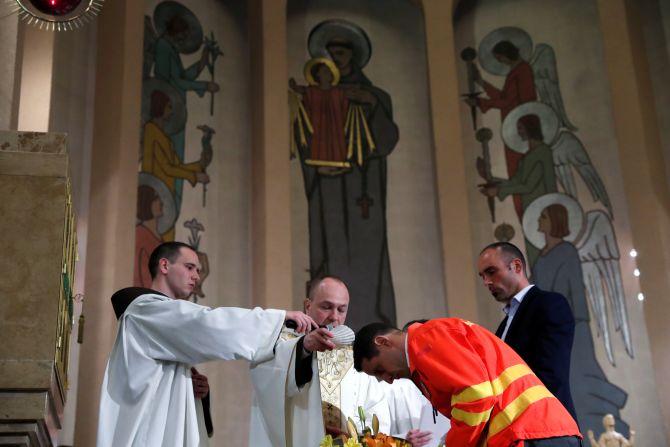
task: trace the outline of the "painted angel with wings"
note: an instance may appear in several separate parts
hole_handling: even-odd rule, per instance
[[[574,197],[560,192],[540,196],[528,206],[522,219],[525,237],[540,250],[540,255],[532,269],[532,280],[541,288],[561,293],[571,302],[576,321],[589,321],[589,314],[594,317],[610,363],[615,364],[612,331],[620,332],[624,347],[629,356],[633,358],[633,348],[619,261],[620,253],[611,219],[605,211],[598,209],[584,213],[580,205]]]
[[[562,127],[561,119],[551,106],[540,102],[528,102],[517,107],[508,114],[503,122],[502,137],[507,148],[521,155],[515,174],[506,179],[493,177],[481,188],[481,192],[488,197],[498,197],[501,201],[511,194],[520,199],[522,216],[530,202],[543,195],[558,192],[560,186],[565,193],[577,199],[577,184],[574,173],[576,171],[587,187],[594,201],[600,202],[612,216],[611,202],[602,181],[582,143],[573,132]],[[537,257],[538,251],[533,245],[526,242],[526,250],[531,266]],[[483,176],[485,167],[478,160],[478,169]]]
[[[532,282],[539,288],[560,293],[566,297],[572,308],[575,320],[575,333],[573,346],[570,378],[572,394],[579,418],[580,426],[594,428],[605,414],[614,414],[620,421],[620,412],[627,400],[626,392],[608,380],[597,359],[590,323],[591,318],[596,320],[597,335],[604,347],[608,361],[614,366],[617,350],[614,336],[618,331],[623,348],[629,357],[634,358],[634,352],[619,261],[620,254],[610,216],[602,209],[591,210],[585,213],[575,197],[562,193],[550,193],[537,198],[527,207],[523,217],[523,227],[525,238],[540,251],[532,270]]]
[[[554,110],[559,118],[561,127],[573,132],[578,129],[568,120],[560,91],[555,53],[552,47],[546,44],[537,44],[533,53],[533,44],[531,38],[524,30],[514,27],[502,27],[491,32],[482,40],[479,46],[478,59],[482,68],[488,73],[498,76],[505,76],[505,81],[501,89],[482,78],[481,74],[473,63],[468,75],[473,77],[472,81],[482,87],[487,97],[476,97],[479,93],[466,99],[467,103],[480,109],[483,114],[492,109],[499,109],[503,122],[513,110],[524,103],[539,101],[548,105]],[[517,172],[522,155],[505,144],[505,157],[508,176],[512,177]],[[522,198],[515,194],[514,201],[517,214],[520,219],[523,213]]]
[[[574,172],[576,171],[587,187],[594,201],[599,202],[607,209],[608,213],[612,216],[612,205],[605,187],[584,146],[576,135],[571,131],[562,127],[561,117],[549,105],[539,102],[529,102],[519,106],[509,113],[503,122],[502,129],[502,137],[507,147],[520,154],[524,160],[536,147],[544,146],[550,149],[547,154],[551,161],[551,168],[543,172],[545,181],[553,182],[555,186],[547,185],[547,192],[555,192],[559,184],[565,193],[577,199],[577,184],[575,180]],[[521,193],[527,191],[533,184],[514,188],[514,193]],[[528,178],[515,178],[515,183],[523,184],[528,183]],[[498,182],[497,187],[498,191],[504,187],[502,183]],[[526,206],[530,201],[525,201]]]
[[[550,45],[541,43],[534,47],[531,38],[524,30],[514,27],[503,27],[490,32],[479,44],[479,60],[483,69],[489,73],[498,76],[505,76],[505,82],[502,88],[498,88],[482,78],[479,70],[473,70],[474,81],[484,89],[488,98],[477,98],[476,103],[484,113],[492,108],[501,110],[503,120],[511,110],[523,103],[538,100],[552,107],[561,118],[561,126],[573,131],[578,130],[568,119],[560,92],[558,74],[555,52]]]

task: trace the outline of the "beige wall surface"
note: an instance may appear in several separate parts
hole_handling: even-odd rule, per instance
[[[299,84],[304,84],[303,67],[309,56],[307,49],[307,37],[311,29],[323,20],[337,18],[346,19],[362,27],[368,35],[372,46],[371,60],[363,71],[375,86],[385,90],[392,98],[394,122],[398,125],[400,137],[397,146],[387,158],[388,173],[387,190],[387,221],[390,261],[396,302],[397,320],[400,325],[412,319],[445,316],[447,312],[442,274],[442,257],[437,204],[431,122],[427,81],[427,68],[424,22],[421,9],[406,0],[380,1],[341,1],[336,4],[328,1],[289,1],[287,24],[289,77],[294,77]],[[301,305],[306,282],[309,278],[309,246],[307,204],[299,161],[295,159],[291,162],[292,206],[293,285],[296,306]]]
[[[21,44],[20,89],[18,109],[18,130],[25,131],[39,131],[44,132],[48,131],[53,77],[53,64],[55,33],[35,26],[31,26],[21,23],[20,28]]]
[[[95,44],[98,55],[105,55],[95,59],[95,97],[92,116],[93,126],[91,149],[91,165],[89,210],[87,214],[86,275],[84,284],[86,324],[84,342],[80,347],[77,401],[74,446],[95,445],[98,421],[99,397],[105,366],[116,334],[116,321],[111,310],[109,300],[114,291],[126,286],[132,282],[132,265],[129,261],[133,248],[133,228],[135,208],[132,198],[136,195],[137,142],[139,138],[138,117],[140,113],[139,97],[141,85],[141,41],[137,40],[142,30],[142,5],[133,1],[106,2],[103,14],[96,19],[97,26]]]
[[[652,79],[649,62],[644,52],[646,23],[640,12],[638,3],[626,0],[598,0],[607,71],[611,86],[612,107],[616,133],[619,144],[619,157],[623,175],[622,179],[630,212],[631,234],[640,253],[637,262],[642,272],[640,284],[646,297],[644,309],[653,357],[653,369],[665,427],[666,438],[670,440],[670,387],[666,379],[670,373],[670,358],[669,351],[670,328],[667,324],[666,313],[670,305],[670,298],[664,291],[670,288],[670,222],[670,191],[667,187],[658,117],[654,102],[649,100],[653,95]]]
[[[89,210],[93,121],[92,117],[95,94],[95,86],[96,26],[94,22],[87,26],[74,31],[58,33],[54,36],[54,45],[52,89],[49,124],[50,131],[67,133],[73,201],[77,218],[78,261],[74,287],[74,295],[84,293],[86,257],[87,250]],[[75,325],[71,339],[70,356],[69,389],[63,420],[63,428],[59,435],[59,442],[64,445],[73,445],[78,383],[79,353],[81,345],[77,343],[78,327],[77,323],[82,310],[83,301],[76,299],[74,317]]]
[[[595,316],[591,308],[591,330],[598,360],[609,381],[624,389],[629,395],[621,416],[640,434],[635,445],[657,446],[665,444],[655,382],[653,377],[648,335],[644,315],[644,303],[636,299],[641,286],[632,273],[636,267],[635,260],[628,255],[633,246],[627,204],[618,155],[618,145],[613,122],[608,76],[604,65],[603,46],[599,23],[599,13],[595,2],[571,1],[546,1],[541,3],[530,1],[519,0],[507,2],[482,1],[459,18],[456,24],[456,52],[467,46],[478,48],[479,43],[490,31],[503,26],[514,26],[522,28],[531,36],[534,45],[542,43],[551,45],[555,51],[561,92],[569,119],[579,128],[575,134],[584,145],[593,165],[603,181],[613,207],[613,227],[621,257],[620,262],[626,307],[633,340],[634,359],[627,355],[619,332],[610,331],[613,342],[616,367],[607,360],[602,339],[597,329]],[[476,184],[483,182],[476,174],[474,163],[482,148],[474,138],[469,117],[469,109],[464,106],[461,113],[468,118],[463,120],[463,131],[470,188],[469,198],[473,211],[471,216],[475,244],[481,246],[493,240],[494,225],[490,220],[485,198],[477,191]],[[492,110],[482,116],[478,126],[492,128],[494,135],[491,144],[493,176],[507,178],[500,134],[500,116],[498,111]],[[496,198],[497,223],[506,222],[514,227],[517,236],[512,241],[523,248],[522,229],[509,198],[502,203]],[[578,198],[584,212],[605,208],[600,204],[593,201],[585,184],[578,180]],[[491,75],[482,69],[483,78],[501,88],[505,78]],[[480,287],[479,301],[490,309],[498,307]],[[465,93],[467,86],[464,65],[461,69],[461,88]],[[489,309],[485,314],[489,320],[496,314]],[[640,369],[650,373],[639,375]],[[601,427],[581,427],[597,430]]]
[[[0,54],[2,58],[2,63],[0,67],[0,129],[10,129],[16,125],[16,104],[17,83],[18,79],[17,72],[17,53],[19,21],[18,15],[14,14],[0,18]]]
[[[668,45],[670,37],[670,3],[660,0],[646,0],[635,3],[644,24],[643,29],[646,55],[649,62],[649,72],[652,84],[654,101],[658,122],[665,164],[665,177],[670,188],[670,87],[667,81],[670,74],[670,53]]]
[[[658,0],[658,5],[660,16],[653,17],[658,20],[660,18],[662,24],[665,44],[666,57],[670,57],[670,48],[667,43],[670,42],[670,3],[662,0]],[[664,150],[666,170],[666,177],[670,186],[670,143],[667,142],[667,137],[664,137]],[[669,127],[665,121],[662,125],[664,129]],[[661,41],[660,36],[654,41]],[[667,130],[663,130],[664,134]]]

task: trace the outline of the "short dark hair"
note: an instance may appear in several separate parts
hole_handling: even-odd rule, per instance
[[[151,206],[154,201],[159,198],[158,194],[156,192],[152,187],[148,185],[143,184],[138,186],[137,214],[136,215],[138,221],[143,222],[151,219],[155,217],[152,212]]]
[[[552,204],[545,208],[551,225],[551,229],[550,234],[552,237],[563,238],[570,234],[569,219],[568,212],[564,205],[556,203],[558,204]]]
[[[154,90],[151,94],[150,108],[150,112],[151,118],[159,118],[163,116],[166,107],[170,100],[169,96],[164,92],[160,90]]]
[[[504,56],[513,61],[519,60],[519,50],[514,44],[509,41],[504,40],[497,43],[492,49],[492,53],[495,55],[500,55]]]
[[[352,55],[350,64],[357,67],[357,63],[356,60],[358,51],[352,43],[348,41],[337,39],[329,41],[326,45],[326,49],[329,54],[332,55],[333,48],[339,47],[341,48],[345,48],[351,51]]]
[[[315,64],[310,68],[310,72],[315,81],[320,82],[321,80],[318,73],[320,67],[323,66],[327,66],[325,63],[321,62]]]
[[[529,138],[540,141],[544,141],[544,137],[543,133],[540,119],[537,115],[533,114],[528,114],[519,118],[518,122],[522,124]]]
[[[176,14],[170,18],[167,22],[166,27],[166,31],[168,35],[173,36],[181,32],[185,32],[189,31],[189,25],[187,21],[182,17]]]
[[[513,244],[508,242],[496,242],[488,245],[481,250],[480,255],[486,251],[490,249],[498,250],[505,256],[507,261],[510,262],[514,259],[520,259],[522,263],[524,274],[526,274],[526,262],[525,258],[523,254],[519,248]]]
[[[379,335],[385,335],[394,331],[400,331],[397,328],[387,323],[379,322],[374,323],[370,323],[359,330],[356,334],[353,346],[354,366],[357,371],[361,372],[362,368],[362,361],[366,359],[370,359],[378,355],[379,351],[374,342],[374,338]]]
[[[324,280],[329,279],[335,280],[335,281],[340,283],[348,290],[347,284],[340,277],[333,275],[321,275],[323,276],[318,276],[310,280],[307,285],[307,298],[312,301],[315,295],[318,288]]]
[[[152,279],[154,279],[158,272],[159,260],[165,258],[172,263],[176,260],[181,248],[186,248],[197,252],[192,246],[182,242],[171,241],[169,242],[165,242],[156,247],[151,254],[149,261],[149,271]]]
[[[339,47],[346,48],[350,50],[354,51],[355,49],[354,45],[349,41],[337,39],[335,39],[330,41],[326,44],[326,48],[329,52],[332,47]]]

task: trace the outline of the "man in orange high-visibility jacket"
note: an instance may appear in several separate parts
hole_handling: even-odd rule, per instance
[[[438,411],[451,419],[451,428],[446,437],[446,447],[477,446],[502,447],[572,447],[581,445],[581,435],[575,421],[564,407],[546,388],[519,356],[507,345],[493,334],[476,324],[458,318],[443,318],[413,324],[404,332],[383,323],[369,324],[357,332],[354,347],[354,364],[356,369],[390,383],[399,378],[411,378]]]

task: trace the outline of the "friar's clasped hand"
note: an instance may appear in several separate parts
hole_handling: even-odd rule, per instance
[[[318,328],[319,326],[311,317],[300,311],[286,311],[285,322],[290,321],[288,320],[295,322],[295,331],[299,333],[305,333]]]

